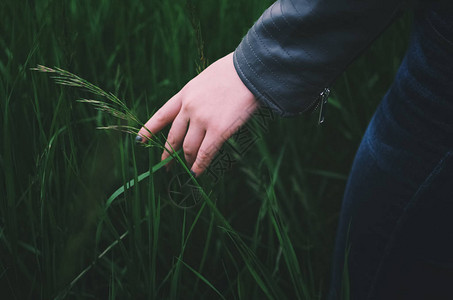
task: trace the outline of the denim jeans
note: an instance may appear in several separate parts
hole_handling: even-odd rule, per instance
[[[435,2],[429,7],[416,12],[409,47],[392,85],[373,116],[356,155],[347,184],[341,211],[333,262],[330,299],[346,299],[348,294],[351,299],[453,299],[453,12],[452,5]]]

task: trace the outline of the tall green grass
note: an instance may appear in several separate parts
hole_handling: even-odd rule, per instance
[[[249,151],[240,155],[231,153],[232,165],[216,182],[208,173],[195,181],[187,174],[181,159],[168,174],[161,168],[159,147],[137,147],[128,133],[95,129],[99,127],[133,125],[75,100],[84,99],[102,100],[81,90],[57,85],[48,77],[29,70],[39,64],[60,67],[84,78],[121,99],[137,120],[144,121],[203,67],[234,49],[253,22],[271,2],[254,0],[233,1],[219,0],[213,2],[193,1],[194,10],[188,9],[185,1],[74,1],[6,1],[0,3],[0,271],[0,298],[8,299],[323,299],[327,292],[334,235],[342,194],[354,153],[373,111],[392,79],[405,48],[409,17],[397,22],[338,80],[331,96],[325,125],[317,128],[315,115],[290,119],[268,118],[264,127],[259,125],[260,118],[250,121],[256,139]],[[177,174],[201,189],[198,204],[187,208],[175,205],[169,193],[170,184]],[[200,40],[203,44],[204,60],[200,60]],[[199,23],[201,31],[194,30]]]

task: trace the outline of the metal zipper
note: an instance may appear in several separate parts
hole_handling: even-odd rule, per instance
[[[330,89],[325,87],[322,91],[314,101],[309,105],[307,109],[302,112],[307,113],[312,113],[318,109],[319,106],[320,108],[318,122],[319,125],[323,123],[324,122],[326,107],[328,100],[329,95],[330,93]]]
[[[325,88],[320,94],[318,98],[318,105],[316,106],[320,106],[318,122],[319,125],[323,124],[325,119],[325,114],[327,106],[328,98],[330,93],[330,89],[329,88]]]

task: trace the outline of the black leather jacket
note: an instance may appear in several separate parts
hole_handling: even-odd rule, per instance
[[[259,100],[282,116],[292,116],[314,109],[320,101],[320,95],[343,71],[392,21],[407,2],[402,0],[279,0],[266,10],[245,36],[234,53],[234,64],[237,72],[244,83],[255,96]]]

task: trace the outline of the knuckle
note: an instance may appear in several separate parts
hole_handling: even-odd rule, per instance
[[[165,122],[165,117],[163,113],[159,110],[153,115],[154,119],[157,123],[161,123]]]
[[[181,105],[181,110],[187,113],[193,113],[197,111],[197,108],[199,108],[196,104],[192,99],[192,98],[187,97],[189,98],[185,98]]]
[[[175,143],[174,137],[170,134],[169,134],[166,141],[167,146],[172,145],[176,144]]]
[[[191,122],[198,124],[199,124],[203,127],[207,127],[208,123],[209,125],[209,121],[208,117],[202,114],[195,111],[194,110],[191,114]]]
[[[219,141],[210,145],[207,150],[207,152],[209,152],[212,158],[219,150],[220,150],[223,144],[223,140],[220,136],[219,138]]]
[[[184,143],[183,148],[184,154],[188,157],[193,157],[195,153],[195,152],[192,147],[185,144]]]
[[[211,156],[212,151],[204,150],[199,149],[201,150],[198,152],[198,156],[197,157],[199,162],[205,162],[209,160]]]
[[[179,142],[177,141],[174,133],[175,133],[175,129],[172,128],[174,127],[172,127],[169,132],[166,140],[168,145],[169,144],[173,146]]]

